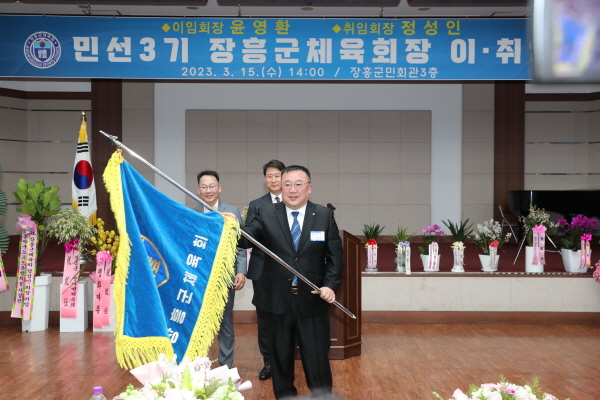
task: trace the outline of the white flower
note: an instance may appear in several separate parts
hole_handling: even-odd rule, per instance
[[[453,395],[452,399],[457,400],[469,400],[468,396],[461,391],[460,389],[456,389]]]
[[[166,389],[164,395],[165,393],[165,400],[193,400],[195,399],[194,392],[191,391],[186,389]]]

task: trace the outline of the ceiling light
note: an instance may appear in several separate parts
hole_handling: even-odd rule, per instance
[[[430,10],[430,8],[424,7],[420,8],[417,9],[420,11],[426,11]]]
[[[190,10],[196,10],[200,8],[196,6],[195,6],[187,6],[186,8]]]
[[[313,7],[305,6],[306,7],[302,7],[301,10],[304,11],[310,11],[314,9]]]

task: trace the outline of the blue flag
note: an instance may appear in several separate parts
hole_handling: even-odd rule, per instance
[[[117,254],[114,290],[117,311],[116,326],[116,350],[118,363],[123,367],[132,368],[158,359],[159,354],[163,353],[170,357],[174,352],[180,362],[185,357],[206,356],[210,345],[220,325],[229,287],[233,281],[238,233],[237,222],[216,212],[199,213],[171,199],[156,189],[126,162],[118,149],[112,156],[103,175],[121,238],[121,243]]]

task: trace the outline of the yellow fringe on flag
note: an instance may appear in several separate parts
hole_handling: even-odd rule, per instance
[[[121,239],[117,253],[114,286],[114,294],[116,309],[115,345],[117,361],[121,367],[131,369],[149,362],[158,360],[158,356],[163,352],[169,360],[173,354],[173,349],[169,337],[157,337],[135,338],[123,335],[125,307],[125,287],[128,275],[131,245],[127,231],[120,169],[120,165],[124,160],[121,149],[113,153],[103,174],[103,178],[106,188],[110,195],[110,204],[115,217],[116,223]]]
[[[115,336],[117,362],[124,368],[133,368],[149,362],[158,360],[158,356],[163,352],[169,360],[173,354],[173,348],[169,338],[161,337],[134,338],[123,334],[125,307],[125,287],[128,275],[131,245],[127,232],[120,168],[120,164],[124,161],[120,148],[112,156],[104,172],[103,177],[107,190],[110,194],[110,200],[111,206],[121,238],[119,248],[116,257],[116,265],[114,287],[114,294],[116,306],[116,323]],[[225,306],[228,299],[228,292],[232,286],[235,273],[234,265],[236,260],[238,238],[240,234],[239,223],[233,218],[225,217],[221,238],[215,257],[203,300],[201,311],[193,331],[184,357],[207,356],[209,348],[220,327]]]
[[[193,331],[188,347],[184,356],[192,359],[197,356],[203,357],[208,355],[209,348],[220,327],[225,306],[228,299],[228,292],[232,286],[235,273],[234,265],[236,260],[238,239],[240,234],[239,223],[231,217],[224,217],[224,224],[220,242],[217,250],[203,300],[200,314]]]

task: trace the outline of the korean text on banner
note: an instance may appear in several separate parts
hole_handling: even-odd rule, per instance
[[[161,352],[170,357],[174,352],[180,361],[186,356],[206,356],[211,342],[219,328],[227,298],[228,289],[232,285],[239,230],[237,222],[216,212],[199,213],[174,201],[156,189],[126,162],[119,149],[112,156],[103,175],[122,240],[116,258],[114,293],[116,304],[116,350],[118,363],[126,369],[156,360]]]

